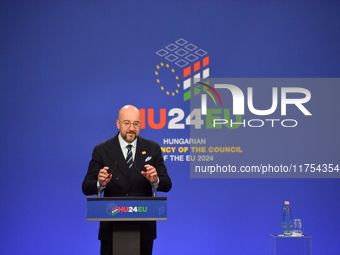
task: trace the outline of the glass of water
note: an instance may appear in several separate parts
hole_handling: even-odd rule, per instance
[[[292,231],[292,235],[295,236],[302,236],[303,234],[303,229],[304,231],[301,219],[295,219],[293,220]]]

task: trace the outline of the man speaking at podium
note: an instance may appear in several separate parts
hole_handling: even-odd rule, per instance
[[[152,196],[154,190],[167,192],[173,187],[165,165],[160,147],[155,141],[145,139],[139,136],[140,130],[140,113],[138,109],[131,105],[126,105],[120,109],[116,123],[118,129],[120,130],[116,136],[96,146],[93,151],[92,158],[89,164],[88,171],[82,184],[82,190],[85,195],[90,195],[99,194],[103,191],[105,197],[124,196]],[[152,255],[153,240],[156,239],[156,221],[147,221],[145,222],[140,222],[141,234],[140,238],[141,242],[141,255]],[[101,242],[101,254],[112,254],[112,231],[116,223],[112,221],[101,221],[98,238]]]

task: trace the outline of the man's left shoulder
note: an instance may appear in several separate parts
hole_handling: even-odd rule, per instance
[[[150,139],[142,138],[143,137],[138,137],[138,142],[140,145],[147,146],[156,147],[160,147],[158,143]]]

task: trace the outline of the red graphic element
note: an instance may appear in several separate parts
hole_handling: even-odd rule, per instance
[[[141,121],[141,123],[140,128],[143,129],[146,127],[146,122],[151,128],[156,129],[161,129],[165,127],[166,125],[166,110],[165,108],[161,108],[160,110],[159,108],[159,114],[156,119],[155,115],[155,109],[147,109],[147,113],[145,109],[140,109]],[[159,122],[157,123],[155,123],[155,118],[156,120],[157,118]]]
[[[199,61],[195,63],[194,64],[193,69],[194,67],[194,72],[198,71],[200,68],[200,61]]]
[[[212,91],[213,91],[213,92],[217,97],[221,105],[222,105],[222,101],[219,94],[218,93],[214,88],[209,85],[204,83],[198,82],[199,83],[207,87]]]
[[[183,69],[183,77],[186,77],[190,75],[191,73],[191,66],[188,66],[190,67],[185,67],[187,68]]]
[[[210,57],[208,56],[206,57],[202,60],[203,64],[203,68],[204,67],[208,65],[209,65],[210,61]]]

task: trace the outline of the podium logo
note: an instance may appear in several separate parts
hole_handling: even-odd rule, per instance
[[[111,203],[107,205],[106,211],[108,215],[112,215],[113,216],[117,214],[118,212],[118,206],[113,203]]]
[[[108,203],[106,210],[107,214],[113,216],[119,213],[144,213],[148,211],[148,207],[140,207],[126,206],[122,207],[115,205],[117,204],[111,203],[109,205]]]

